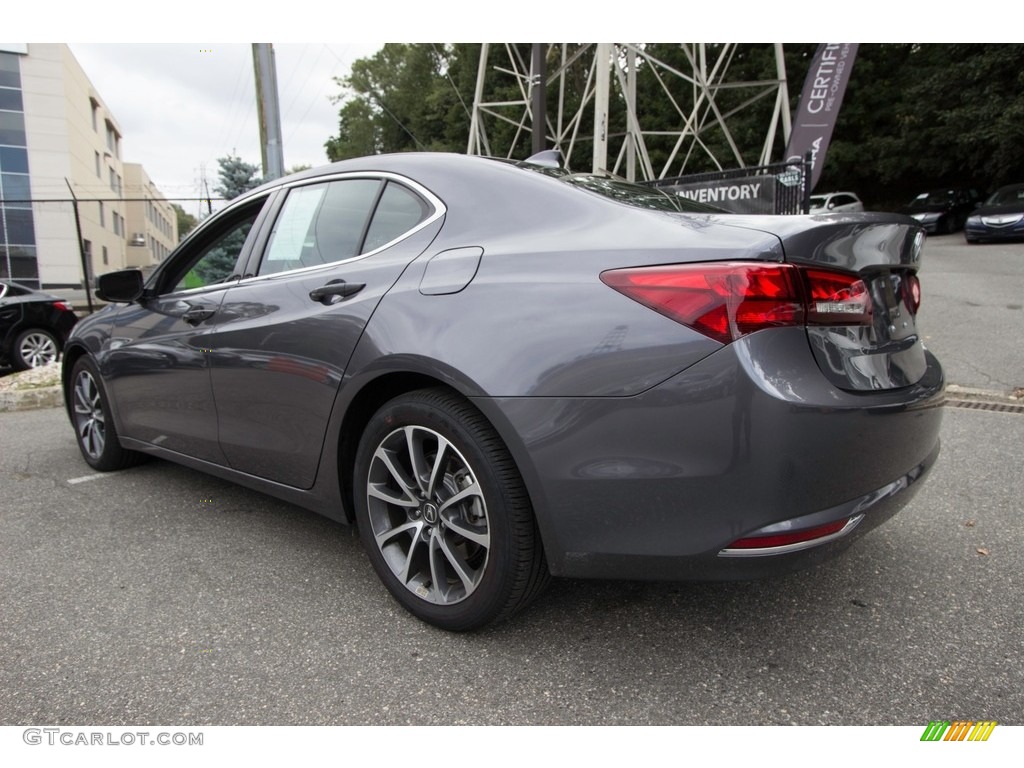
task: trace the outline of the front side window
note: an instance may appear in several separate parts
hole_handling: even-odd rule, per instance
[[[172,292],[200,288],[225,282],[235,274],[235,269],[244,246],[262,207],[261,203],[239,212],[232,222],[220,228],[204,241],[195,242],[188,252],[175,259],[176,264],[161,282]],[[150,238],[154,255],[158,253],[156,242]]]

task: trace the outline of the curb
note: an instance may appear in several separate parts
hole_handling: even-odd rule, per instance
[[[945,393],[947,400],[978,401],[1008,404],[1024,404],[1024,388],[1018,388],[1009,392],[968,387],[952,384],[946,387]]]
[[[63,395],[61,386],[52,386],[30,389],[0,391],[0,412],[6,412],[58,407],[63,406]]]

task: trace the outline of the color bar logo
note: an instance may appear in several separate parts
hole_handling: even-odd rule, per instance
[[[931,721],[926,728],[920,740],[925,741],[987,741],[997,724],[997,721],[980,721],[976,722],[968,721]]]

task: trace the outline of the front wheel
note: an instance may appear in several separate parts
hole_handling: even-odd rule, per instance
[[[109,471],[123,469],[138,463],[145,458],[144,454],[125,449],[120,445],[112,418],[107,395],[96,367],[87,357],[82,357],[75,364],[72,370],[70,387],[71,416],[80,450],[84,459],[90,466],[99,471]]]
[[[530,603],[548,581],[548,573],[528,496],[511,456],[493,429],[472,405],[445,389],[415,391],[389,401],[373,416],[364,433],[357,454],[354,482],[356,514],[361,536],[375,570],[394,597],[416,617],[445,630],[468,631],[509,617]]]

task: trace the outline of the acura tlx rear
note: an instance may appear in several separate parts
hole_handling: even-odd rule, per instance
[[[907,217],[885,214],[766,217],[635,212],[676,222],[676,237],[684,230],[687,247],[677,259],[656,226],[646,226],[644,242],[630,257],[616,240],[622,227],[595,222],[593,238],[605,237],[604,245],[577,259],[560,251],[544,265],[529,262],[540,256],[487,251],[471,289],[514,328],[502,338],[500,358],[476,403],[503,435],[530,491],[551,572],[562,576],[655,579],[738,579],[781,573],[821,561],[893,515],[911,499],[938,456],[944,380],[940,364],[923,345],[914,321],[921,297],[918,275],[924,232]],[[579,343],[589,332],[591,347],[574,362],[543,367],[547,348]],[[542,318],[551,302],[560,305],[560,327],[545,327]],[[558,287],[586,283],[588,270],[600,278],[572,294]],[[546,274],[525,293],[514,289],[532,275]],[[529,313],[516,305],[531,294]]]

